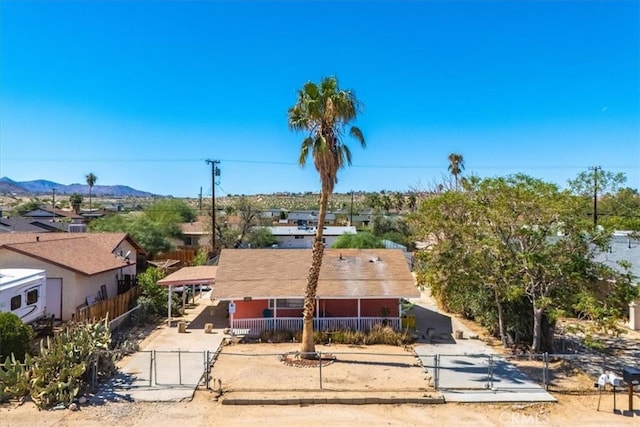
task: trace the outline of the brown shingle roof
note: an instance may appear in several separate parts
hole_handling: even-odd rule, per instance
[[[311,262],[311,249],[230,249],[223,250],[220,257],[216,281],[212,296],[217,299],[240,299],[244,297],[260,298],[287,297],[303,297],[306,284],[306,280]],[[340,298],[348,298],[415,297],[420,296],[402,250],[389,249],[361,250],[355,249],[325,249],[316,296],[323,298],[333,297]]]
[[[190,267],[185,267],[177,271],[158,281],[157,284],[162,286],[177,285],[206,284],[213,284],[216,277],[217,266],[192,266]]]
[[[126,238],[134,247],[138,245],[124,233],[46,233],[42,234],[32,233],[14,233],[12,234],[0,234],[0,248],[16,252],[48,262],[87,275],[91,275],[120,268],[127,264],[122,257],[116,257],[113,251]],[[135,265],[135,259],[131,259],[130,263]]]

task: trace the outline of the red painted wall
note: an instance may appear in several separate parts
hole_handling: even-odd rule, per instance
[[[319,313],[320,317],[357,317],[357,300],[335,299],[319,300]],[[388,317],[399,317],[398,299],[363,299],[361,302],[361,317],[382,317],[382,307],[388,307]],[[250,318],[263,318],[263,309],[268,308],[268,300],[253,300],[251,301],[236,301],[236,312],[233,317],[237,319]],[[277,309],[277,317],[301,317],[303,309],[281,309]]]
[[[268,300],[253,300],[251,301],[236,301],[236,312],[233,317],[237,319],[250,318],[263,318],[263,310],[268,307]]]
[[[361,300],[361,317],[382,317],[382,308],[387,306],[388,310],[387,317],[399,317],[399,306],[398,308],[399,301],[396,299],[368,299],[366,300]]]
[[[254,300],[250,301],[236,301],[236,312],[234,315],[234,319],[257,318],[263,318],[263,310],[268,308],[268,300]],[[277,317],[301,317],[303,309],[289,309],[279,308],[277,311]]]

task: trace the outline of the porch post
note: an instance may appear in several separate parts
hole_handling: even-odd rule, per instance
[[[274,299],[273,318],[272,323],[273,321],[272,327],[273,329],[277,329],[277,299]],[[266,320],[267,323],[271,322],[271,320],[267,319]]]
[[[168,287],[168,314],[167,327],[170,328],[171,326],[171,301],[172,287],[170,284]]]
[[[357,321],[357,325],[358,331],[361,331],[361,300],[359,297],[357,300],[357,317],[358,317]]]

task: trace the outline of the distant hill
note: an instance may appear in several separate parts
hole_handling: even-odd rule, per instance
[[[85,195],[89,195],[89,185],[76,183],[68,185],[61,184],[45,180],[39,180],[20,182],[14,181],[7,177],[2,177],[0,180],[0,194],[16,194],[21,195],[50,193],[55,189],[56,193],[63,195],[69,195],[75,193]],[[145,197],[152,197],[152,193],[142,191],[134,189],[128,186],[120,185],[94,185],[91,190],[92,195],[99,196]]]

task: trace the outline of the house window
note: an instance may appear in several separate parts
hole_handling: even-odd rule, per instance
[[[33,289],[33,290],[28,291],[26,295],[26,301],[27,305],[31,305],[36,303],[38,300],[38,291],[37,289]]]
[[[10,305],[12,311],[15,310],[19,309],[21,306],[21,296],[19,295],[11,298]]]
[[[293,236],[296,238],[294,239],[304,239],[304,236],[298,235]]]
[[[276,299],[278,300],[270,299],[269,302],[269,308],[272,309],[274,308],[274,301],[277,301],[277,308],[294,309],[299,309],[303,308],[304,299],[300,298],[289,298],[285,299]]]

